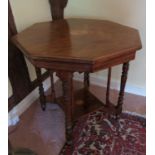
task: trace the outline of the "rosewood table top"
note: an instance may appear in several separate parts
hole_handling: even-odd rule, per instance
[[[70,70],[83,71],[87,71],[91,72],[102,69],[128,61],[134,59],[136,50],[141,49],[141,43],[138,31],[135,29],[115,23],[110,21],[104,20],[76,19],[68,19],[66,20],[59,20],[48,22],[37,23],[28,28],[22,32],[13,37],[14,42],[24,53],[30,60],[35,66],[41,67],[50,68],[49,65],[54,67],[50,69],[55,69],[66,70],[67,66],[63,67],[57,67],[60,65],[67,65],[70,63],[76,66],[75,68],[67,68]],[[56,64],[48,64],[52,62]],[[42,64],[39,64],[41,60]],[[85,67],[82,67],[84,63]]]

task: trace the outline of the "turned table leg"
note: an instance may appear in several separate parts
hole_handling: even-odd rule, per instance
[[[127,62],[123,64],[122,71],[121,82],[119,95],[117,104],[116,109],[116,115],[117,115],[121,114],[122,110],[122,108],[124,96],[125,87],[128,73],[129,66],[129,62]]]
[[[85,72],[84,75],[84,101],[85,101],[84,105],[84,109],[87,110],[88,105],[89,106],[87,101],[88,97],[88,90],[90,85],[89,72]]]
[[[108,78],[107,83],[106,96],[106,106],[108,106],[110,101],[109,97],[110,95],[110,90],[111,76],[111,66],[108,70]]]
[[[84,88],[88,90],[90,83],[89,76],[89,72],[85,72],[84,75]]]
[[[51,94],[52,100],[51,101],[56,103],[56,98],[54,84],[54,80],[53,73],[55,73],[51,70],[49,70],[50,77],[51,81]]]
[[[37,78],[39,85],[39,92],[40,96],[39,97],[41,105],[42,110],[45,110],[46,106],[46,98],[44,94],[44,90],[41,78],[41,69],[37,67],[35,67],[35,71],[36,71]]]
[[[73,73],[71,72],[57,72],[57,76],[61,79],[62,83],[63,90],[63,94],[65,109],[66,125],[66,133],[67,145],[73,146],[72,145],[72,129],[73,117],[72,119],[73,115]]]

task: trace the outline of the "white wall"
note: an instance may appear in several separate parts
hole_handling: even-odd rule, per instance
[[[139,30],[142,42],[143,48],[136,54],[136,58],[135,60],[131,62],[129,73],[128,84],[129,85],[134,88],[135,87],[144,92],[145,92],[146,78],[145,79],[146,65],[146,50],[145,39],[146,35],[145,28],[146,28],[145,24],[146,20],[145,15],[145,0],[69,0],[68,6],[67,7],[65,11],[65,15],[68,17],[77,17],[90,18],[101,19],[105,19],[113,21],[129,26],[133,27]],[[119,66],[114,68],[113,73],[113,80],[115,81],[119,81],[121,70],[121,66]],[[96,74],[97,77],[101,78],[105,78],[106,74],[106,71],[101,71]]]
[[[71,17],[93,18],[98,19],[106,19],[136,28],[140,31],[141,38],[143,46],[143,49],[137,52],[136,59],[131,62],[128,81],[128,85],[131,86],[131,89],[138,88],[138,91],[141,91],[145,92],[145,74],[146,68],[145,63],[146,65],[145,59],[146,55],[145,44],[145,0],[69,0],[67,7],[65,10],[65,14],[66,18]],[[34,23],[42,21],[47,21],[51,20],[51,15],[48,0],[25,0],[27,1],[19,0],[10,0],[17,28],[19,32],[26,28]],[[118,82],[120,78],[121,66],[117,66],[119,67],[114,67],[113,72],[113,81]],[[100,71],[95,74],[95,78],[105,79],[106,75],[106,71]],[[31,79],[35,79],[35,74],[33,66],[29,63],[28,63],[30,75],[31,75]]]
[[[17,30],[20,31],[33,24],[37,22],[46,21],[51,20],[50,8],[49,5],[48,0],[15,0],[10,0],[11,5],[15,20],[16,24]]]

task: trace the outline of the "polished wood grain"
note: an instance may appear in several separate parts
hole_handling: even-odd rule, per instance
[[[84,64],[89,65],[91,71],[102,69],[105,67],[120,64],[120,58],[122,63],[122,57],[124,57],[124,62],[134,59],[135,54],[136,50],[141,49],[141,43],[138,31],[135,29],[112,22],[103,20],[74,19],[69,19],[67,20],[57,20],[52,22],[48,22],[40,23],[34,25],[17,35],[13,39],[14,43],[31,59],[29,60],[33,59],[32,63],[39,66],[38,64],[38,60],[47,63],[53,62],[62,63],[72,63],[72,65],[80,64]]]

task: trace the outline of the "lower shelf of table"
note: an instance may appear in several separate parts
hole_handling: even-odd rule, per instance
[[[114,105],[110,103],[108,103],[108,106],[106,105],[102,102],[96,97],[88,90],[88,91],[83,90],[85,89],[81,89],[79,90],[78,90],[74,92],[73,115],[73,120],[76,121],[80,117],[96,110],[102,108],[104,109],[106,113],[114,114],[116,113],[116,109]],[[65,112],[65,105],[63,101],[63,97],[58,97],[56,100],[56,101]]]

